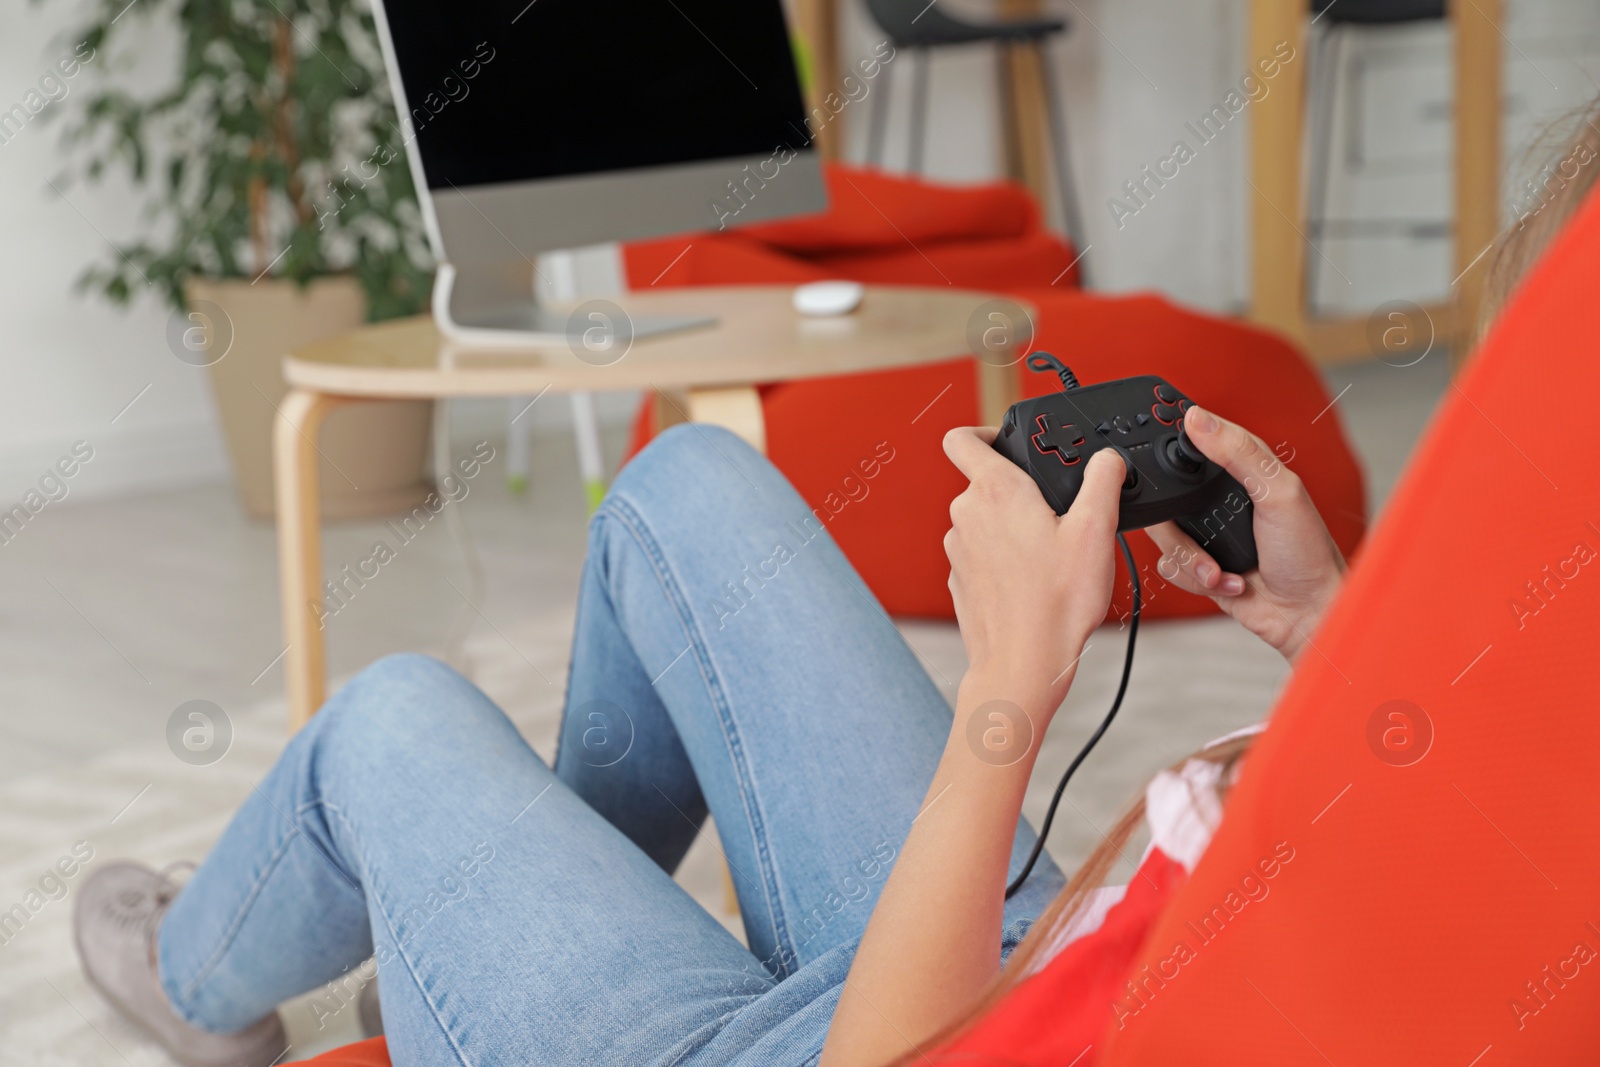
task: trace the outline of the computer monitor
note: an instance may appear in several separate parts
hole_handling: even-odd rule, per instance
[[[780,0],[375,0],[376,19],[429,239],[441,266],[433,295],[435,316],[445,334],[473,343],[522,344],[564,336],[565,315],[537,306],[533,281],[539,254],[601,243],[728,227],[823,210],[827,202]],[[633,322],[633,336],[705,321]]]

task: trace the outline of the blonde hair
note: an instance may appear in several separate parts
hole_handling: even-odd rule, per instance
[[[1525,152],[1521,169],[1531,175],[1523,182],[1528,194],[1522,203],[1529,208],[1501,233],[1490,256],[1476,328],[1476,340],[1480,340],[1511,298],[1523,278],[1582,203],[1600,175],[1600,96],[1593,101],[1548,124]],[[1559,154],[1555,164],[1548,161]],[[1531,168],[1542,162],[1536,172]]]

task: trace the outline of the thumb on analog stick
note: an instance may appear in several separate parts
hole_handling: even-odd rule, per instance
[[[1197,471],[1204,467],[1207,458],[1198,448],[1190,437],[1185,426],[1180,422],[1177,440],[1170,457],[1180,469]]]

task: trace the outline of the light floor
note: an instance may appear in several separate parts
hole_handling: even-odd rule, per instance
[[[220,828],[231,800],[269,763],[282,718],[274,531],[243,519],[227,487],[220,484],[130,499],[51,506],[0,554],[0,910],[19,900],[54,856],[91,831],[108,847],[193,854]],[[485,586],[463,644],[464,667],[509,711],[543,754],[550,754],[584,538],[584,506],[568,438],[536,441],[533,484],[522,498],[507,493],[496,464],[475,481],[460,509],[482,562]],[[1277,656],[1224,620],[1151,625],[1143,632],[1127,703],[1116,726],[1072,785],[1050,848],[1065,866],[1083,855],[1151,772],[1221,733],[1260,719],[1287,673]],[[48,1054],[73,1048],[62,1063],[163,1063],[76,979],[66,934],[70,896],[0,952],[0,1048]],[[444,649],[473,585],[459,547],[438,522],[413,541],[329,624],[332,675],[342,678],[389,651]],[[1381,504],[1448,382],[1447,362],[1437,355],[1410,369],[1367,364],[1328,373],[1338,404],[1322,418],[1342,417],[1367,470],[1370,500]],[[1037,821],[1057,774],[1110,700],[1121,660],[1123,636],[1108,629],[1093,641],[1068,704],[1047,741],[1026,809]],[[196,698],[213,701],[235,717],[240,747],[223,765],[196,770],[177,764],[164,745],[168,717],[177,705]],[[959,637],[952,625],[913,622],[902,627],[948,695],[965,667]],[[355,522],[327,530],[324,560],[332,570],[368,555],[382,524]],[[719,872],[708,842],[700,844],[679,877],[707,906],[720,911]],[[350,1031],[308,1032],[304,1010],[290,1019],[304,1052],[354,1036]],[[146,780],[157,782],[115,826],[106,823]],[[621,437],[612,433],[607,454],[617,456]],[[1181,693],[1161,683],[1184,678]]]
[[[158,733],[176,704],[199,697],[236,709],[281,694],[280,642],[273,529],[243,518],[228,486],[219,484],[114,501],[71,502],[51,507],[0,552],[0,781],[36,774]],[[482,610],[493,625],[574,603],[586,516],[569,439],[556,436],[536,442],[532,487],[524,497],[511,496],[490,468],[461,506],[487,575]],[[328,625],[331,674],[345,676],[387,651],[437,648],[449,638],[469,587],[461,553],[446,529],[435,523]],[[1341,399],[1327,416],[1341,415],[1368,472],[1369,497],[1375,506],[1384,499],[1448,380],[1446,362],[1438,356],[1402,370],[1375,363],[1336,369],[1327,376]],[[364,557],[384,531],[380,522],[330,526],[325,537],[325,565],[331,570]],[[621,432],[611,433],[607,451],[613,458],[620,452]]]

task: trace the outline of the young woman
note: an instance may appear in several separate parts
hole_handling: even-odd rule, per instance
[[[385,1026],[395,1064],[766,1064],[880,1065],[917,1050],[975,1007],[1029,927],[1066,885],[1047,857],[1011,901],[1002,895],[1035,841],[1019,810],[1037,749],[1112,592],[1121,460],[1098,454],[1072,511],[1058,519],[1027,476],[990,448],[993,430],[952,430],[945,449],[972,484],[951,506],[951,587],[970,663],[954,713],[800,497],[766,461],[725,431],[688,425],[667,432],[625,468],[590,526],[559,757],[548,769],[487,697],[441,663],[414,654],[383,659],[345,686],[294,739],[181,891],[166,875],[129,862],[104,867],[81,889],[75,918],[78,947],[90,980],[185,1064],[270,1064],[285,1051],[276,1006],[376,956]],[[1257,492],[1258,573],[1229,576],[1171,524],[1153,530],[1180,585],[1205,594],[1292,660],[1338,588],[1343,562],[1297,478],[1248,432],[1195,407],[1186,426],[1201,449]],[[670,879],[709,810],[716,820],[749,934],[747,950]],[[984,724],[1000,707],[1018,739],[1003,759],[967,738],[974,715]],[[728,611],[728,582],[741,590],[737,613]]]
[[[950,583],[970,663],[953,713],[801,498],[767,462],[725,431],[689,425],[668,431],[624,469],[590,526],[559,757],[548,769],[487,697],[440,663],[417,655],[386,658],[351,681],[295,738],[185,886],[133,862],[103,866],[81,888],[75,914],[77,945],[89,978],[184,1064],[266,1067],[286,1053],[277,1005],[376,957],[390,1054],[396,1064],[861,1065],[935,1062],[1065,944],[1093,930],[1120,891],[1095,889],[1145,808],[1135,807],[1069,884],[1046,856],[1010,901],[1003,894],[1036,840],[1019,809],[1040,740],[1070,687],[1079,655],[1110,604],[1121,460],[1097,454],[1071,512],[1058,519],[1026,476],[990,448],[994,430],[954,429],[944,448],[971,483],[951,506]],[[1340,586],[1344,564],[1298,479],[1246,430],[1192,407],[1185,425],[1199,448],[1253,490],[1259,570],[1230,576],[1170,523],[1149,531],[1165,552],[1162,575],[1202,594],[1293,661]],[[1600,157],[1600,110],[1592,110],[1495,257],[1486,306],[1492,314],[1594,182]],[[1191,869],[1216,823],[1231,768],[1249,739],[1218,744],[1151,784],[1148,822],[1156,844]],[[678,888],[670,876],[708,813],[714,815],[743,911],[748,950]],[[1012,743],[1000,752],[968,737],[998,722]]]

